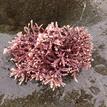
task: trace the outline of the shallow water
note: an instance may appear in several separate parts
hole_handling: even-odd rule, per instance
[[[0,47],[0,107],[106,107],[107,105],[107,31],[107,9],[106,4],[107,6],[107,0],[62,0],[62,2],[59,0],[55,1],[55,0],[50,1],[46,0],[46,2],[42,2],[42,0],[38,0],[36,1],[32,0],[32,2],[29,0],[26,3],[25,0],[19,0],[17,1],[15,0],[3,2],[3,0],[0,0],[0,33]],[[86,71],[82,71],[78,77],[78,79],[79,83],[76,83],[73,79],[69,78],[65,79],[66,84],[64,88],[60,88],[54,91],[53,91],[47,87],[43,86],[42,86],[35,81],[29,82],[28,83],[21,86],[18,85],[16,81],[9,77],[9,72],[8,68],[14,65],[9,61],[7,56],[2,54],[3,48],[7,46],[9,41],[15,36],[14,34],[21,29],[23,25],[28,22],[31,18],[36,20],[35,21],[35,22],[42,23],[45,25],[52,21],[57,21],[61,25],[67,24],[74,25],[82,25],[87,27],[88,31],[92,34],[93,38],[94,47],[93,56],[94,60],[92,63],[92,67],[90,70]],[[22,6],[23,3],[23,8],[18,9],[18,7]],[[38,7],[36,6],[38,3]]]

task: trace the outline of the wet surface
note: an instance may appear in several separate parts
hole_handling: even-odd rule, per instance
[[[107,107],[107,5],[107,0],[72,0],[61,0],[63,1],[57,0],[58,1],[53,0],[50,2],[47,0],[44,2],[41,0],[35,0],[37,1],[32,0],[32,2],[29,0],[26,3],[25,0],[17,0],[7,1],[3,2],[4,0],[0,0],[0,33],[0,47],[0,107]],[[94,61],[92,63],[92,67],[90,70],[86,71],[83,70],[78,77],[78,79],[79,83],[77,83],[72,79],[68,78],[65,80],[66,84],[66,85],[63,89],[62,87],[53,91],[47,87],[43,86],[42,86],[34,81],[28,83],[21,86],[18,85],[16,81],[9,77],[9,72],[8,68],[14,65],[9,61],[9,59],[7,55],[3,56],[2,51],[3,53],[3,48],[7,46],[9,41],[15,36],[14,33],[21,29],[22,29],[23,25],[28,22],[31,18],[35,20],[35,22],[40,23],[44,23],[44,25],[52,21],[58,21],[60,25],[66,24],[77,25],[81,25],[86,26],[90,33],[92,34],[93,38],[94,47],[93,56]],[[21,6],[23,5],[23,7],[19,9],[17,8]],[[38,3],[38,7],[36,6]]]

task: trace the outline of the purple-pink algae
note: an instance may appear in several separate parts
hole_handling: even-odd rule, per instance
[[[48,84],[53,89],[57,88],[58,87],[66,85],[63,81],[63,77],[67,75],[70,75],[77,81],[76,77],[81,68],[86,68],[86,69],[91,67],[92,55],[93,44],[92,43],[91,36],[84,27],[74,27],[67,25],[68,26],[59,27],[57,23],[51,23],[44,29],[41,24],[39,27],[36,23],[34,25],[32,19],[31,22],[27,24],[29,25],[24,27],[24,31],[23,32],[19,32],[14,39],[10,42],[8,47],[4,49],[4,54],[7,53],[11,56],[11,60],[15,63],[15,67],[10,69],[12,70],[11,71],[10,76],[13,77],[19,81],[19,84],[21,84],[25,81],[26,82],[30,80],[38,80],[42,82],[42,84],[46,85]]]

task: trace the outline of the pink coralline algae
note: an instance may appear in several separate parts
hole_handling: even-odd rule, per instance
[[[65,84],[63,81],[63,77],[67,75],[71,75],[74,79],[77,83],[78,82],[76,78],[77,75],[80,70],[81,69],[86,68],[86,69],[91,67],[92,55],[92,50],[93,48],[92,43],[91,36],[84,27],[72,27],[68,25],[66,26],[60,27],[59,28],[57,23],[51,23],[44,29],[41,24],[39,27],[36,23],[34,25],[32,19],[31,22],[25,27],[23,32],[19,32],[15,38],[10,42],[8,47],[4,49],[4,54],[7,53],[11,56],[11,60],[15,63],[15,67],[10,69],[11,73],[10,72],[10,77],[13,77],[19,81],[19,85],[30,80],[37,80],[41,81],[42,84],[46,85],[50,85],[51,88],[54,89],[61,86],[64,86]]]

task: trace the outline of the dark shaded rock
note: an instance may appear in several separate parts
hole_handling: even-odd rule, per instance
[[[5,25],[14,26],[14,28],[11,28],[11,31],[16,30],[23,27],[23,25],[25,25],[32,19],[39,24],[43,24],[46,25],[51,22],[54,21],[58,21],[59,25],[70,24],[76,24],[81,22],[82,21],[86,24],[88,20],[89,22],[92,21],[92,20],[97,21],[98,19],[96,14],[98,13],[92,7],[89,1],[81,0],[80,1],[78,0],[43,0],[0,0],[0,25],[4,26]],[[84,3],[86,3],[86,6],[89,8],[84,8]],[[94,17],[96,20],[93,19],[91,20],[91,17]],[[83,7],[85,10],[83,11]],[[84,21],[82,20],[83,18],[84,20]],[[82,14],[82,10],[83,12]],[[87,20],[86,18],[87,16]],[[83,23],[81,24],[83,25]],[[89,13],[91,14],[88,14]]]

